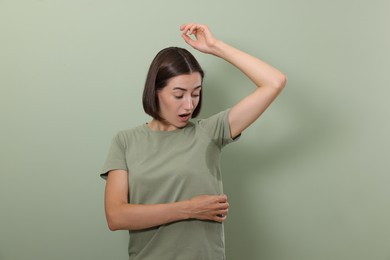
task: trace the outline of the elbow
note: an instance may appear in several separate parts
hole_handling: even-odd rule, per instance
[[[119,229],[109,224],[108,223],[108,227],[110,231],[115,231],[119,230]]]
[[[110,231],[115,231],[123,229],[120,221],[119,218],[115,212],[111,212],[107,211],[106,214],[107,225]]]
[[[110,231],[115,231],[120,230],[120,228],[118,224],[115,220],[108,218],[107,219],[107,225]]]
[[[280,73],[280,75],[275,79],[274,83],[274,87],[280,91],[278,92],[282,91],[287,83],[287,78],[284,74]]]
[[[116,223],[111,222],[107,221],[108,227],[110,231],[116,231],[121,229],[116,224]]]
[[[108,228],[110,231],[127,230],[137,230],[139,229],[136,224],[135,226],[134,224],[129,222],[129,220],[122,215],[119,214],[119,212],[112,211],[114,212],[107,211],[106,214],[106,219]]]

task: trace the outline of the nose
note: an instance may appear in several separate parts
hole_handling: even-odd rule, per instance
[[[190,98],[186,98],[184,101],[184,109],[188,111],[192,111],[194,109],[194,105],[193,100],[190,96]]]

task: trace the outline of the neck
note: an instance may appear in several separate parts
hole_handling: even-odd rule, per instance
[[[149,128],[154,131],[172,131],[178,129],[177,127],[171,124],[167,121],[161,121],[156,119],[152,119],[152,120],[148,125]]]

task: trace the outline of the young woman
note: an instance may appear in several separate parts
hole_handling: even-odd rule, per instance
[[[219,159],[221,150],[224,146],[233,141],[264,112],[285,86],[287,78],[276,69],[262,61],[215,38],[206,25],[196,24],[186,24],[181,26],[182,36],[186,43],[200,52],[217,56],[232,64],[242,71],[257,86],[253,92],[231,108],[205,119],[190,120],[198,115],[201,106],[202,94],[203,70],[193,56],[185,49],[174,47],[167,48],[159,52],[151,64],[147,77],[143,97],[144,111],[152,117],[149,123],[127,130],[119,132],[114,138],[101,176],[106,179],[105,208],[109,230],[129,230],[130,236],[128,251],[130,259],[155,259],[170,260],[177,259],[196,260],[207,259],[212,260],[225,259],[225,251],[223,225],[228,213],[229,205],[227,198],[223,193]]]

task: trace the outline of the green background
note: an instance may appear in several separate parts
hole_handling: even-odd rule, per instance
[[[390,137],[389,73],[390,65],[390,1],[322,1],[316,0],[244,1],[146,1],[38,0],[32,1],[0,0],[0,113],[1,118],[0,153],[1,164],[0,195],[0,260],[57,259],[127,259],[127,231],[110,232],[106,226],[103,208],[104,181],[99,178],[98,174],[106,156],[111,138],[118,130],[135,126],[150,120],[142,110],[141,95],[147,69],[156,52],[169,45],[186,47],[180,36],[179,26],[186,22],[207,23],[217,37],[270,63],[286,74],[289,80],[284,91],[262,118],[246,131],[239,142],[226,148],[222,163],[225,187],[231,206],[230,214],[225,226],[228,260],[271,260],[390,260]],[[229,107],[251,92],[253,86],[240,72],[222,60],[191,50],[206,70],[202,118]]]

